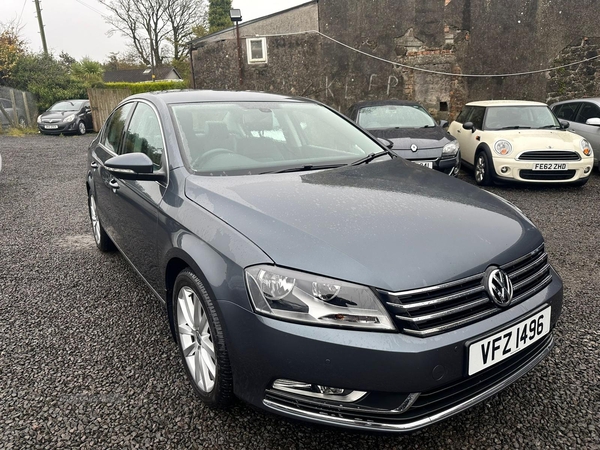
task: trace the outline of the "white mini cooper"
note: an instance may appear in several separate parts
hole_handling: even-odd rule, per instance
[[[481,101],[467,104],[454,122],[449,126],[449,133],[458,139],[460,144],[462,163],[473,169],[477,185],[489,185],[496,181],[507,181],[549,183],[567,183],[577,185],[583,185],[588,181],[594,162],[592,147],[589,142],[580,136],[566,130],[570,124],[565,121],[559,121],[544,103],[524,101]]]

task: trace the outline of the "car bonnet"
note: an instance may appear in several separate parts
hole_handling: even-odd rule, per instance
[[[434,285],[482,272],[490,265],[507,263],[534,249],[542,243],[542,237],[535,227],[517,211],[506,203],[469,184],[425,168],[416,167],[400,159],[357,166],[348,166],[337,169],[297,173],[222,177],[189,176],[186,181],[186,196],[242,233],[264,251],[278,265],[394,291]]]

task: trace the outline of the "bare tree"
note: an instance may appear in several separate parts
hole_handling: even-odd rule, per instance
[[[185,55],[187,50],[185,44],[192,36],[192,28],[202,22],[205,18],[206,5],[204,0],[97,0],[102,4],[112,13],[104,19],[113,27],[113,32],[117,31],[129,39],[132,47],[145,65],[160,65],[170,57],[179,60]]]

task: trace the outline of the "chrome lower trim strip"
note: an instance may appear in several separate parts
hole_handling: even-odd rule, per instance
[[[480,292],[484,291],[483,285],[482,285],[452,294],[447,296],[441,297],[435,299],[412,303],[406,304],[399,304],[391,302],[386,302],[390,306],[399,309],[403,311],[409,311],[422,308],[440,304],[457,299]]]
[[[465,410],[496,394],[513,383],[532,369],[544,359],[549,353],[554,345],[554,338],[551,336],[547,346],[533,359],[516,372],[506,379],[487,390],[455,406],[426,418],[403,424],[369,422],[357,419],[350,419],[325,415],[299,409],[279,404],[270,400],[263,400],[263,405],[280,413],[300,419],[307,420],[313,422],[355,429],[387,431],[394,432],[406,432],[416,430],[440,421]]]

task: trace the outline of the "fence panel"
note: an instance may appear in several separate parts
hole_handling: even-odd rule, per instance
[[[114,108],[125,98],[132,94],[129,89],[88,89],[88,95],[90,102],[92,112],[94,131],[98,132]]]
[[[38,113],[37,103],[34,97],[31,93],[18,90],[7,87],[0,86],[0,130],[5,128],[16,127],[35,126]]]

